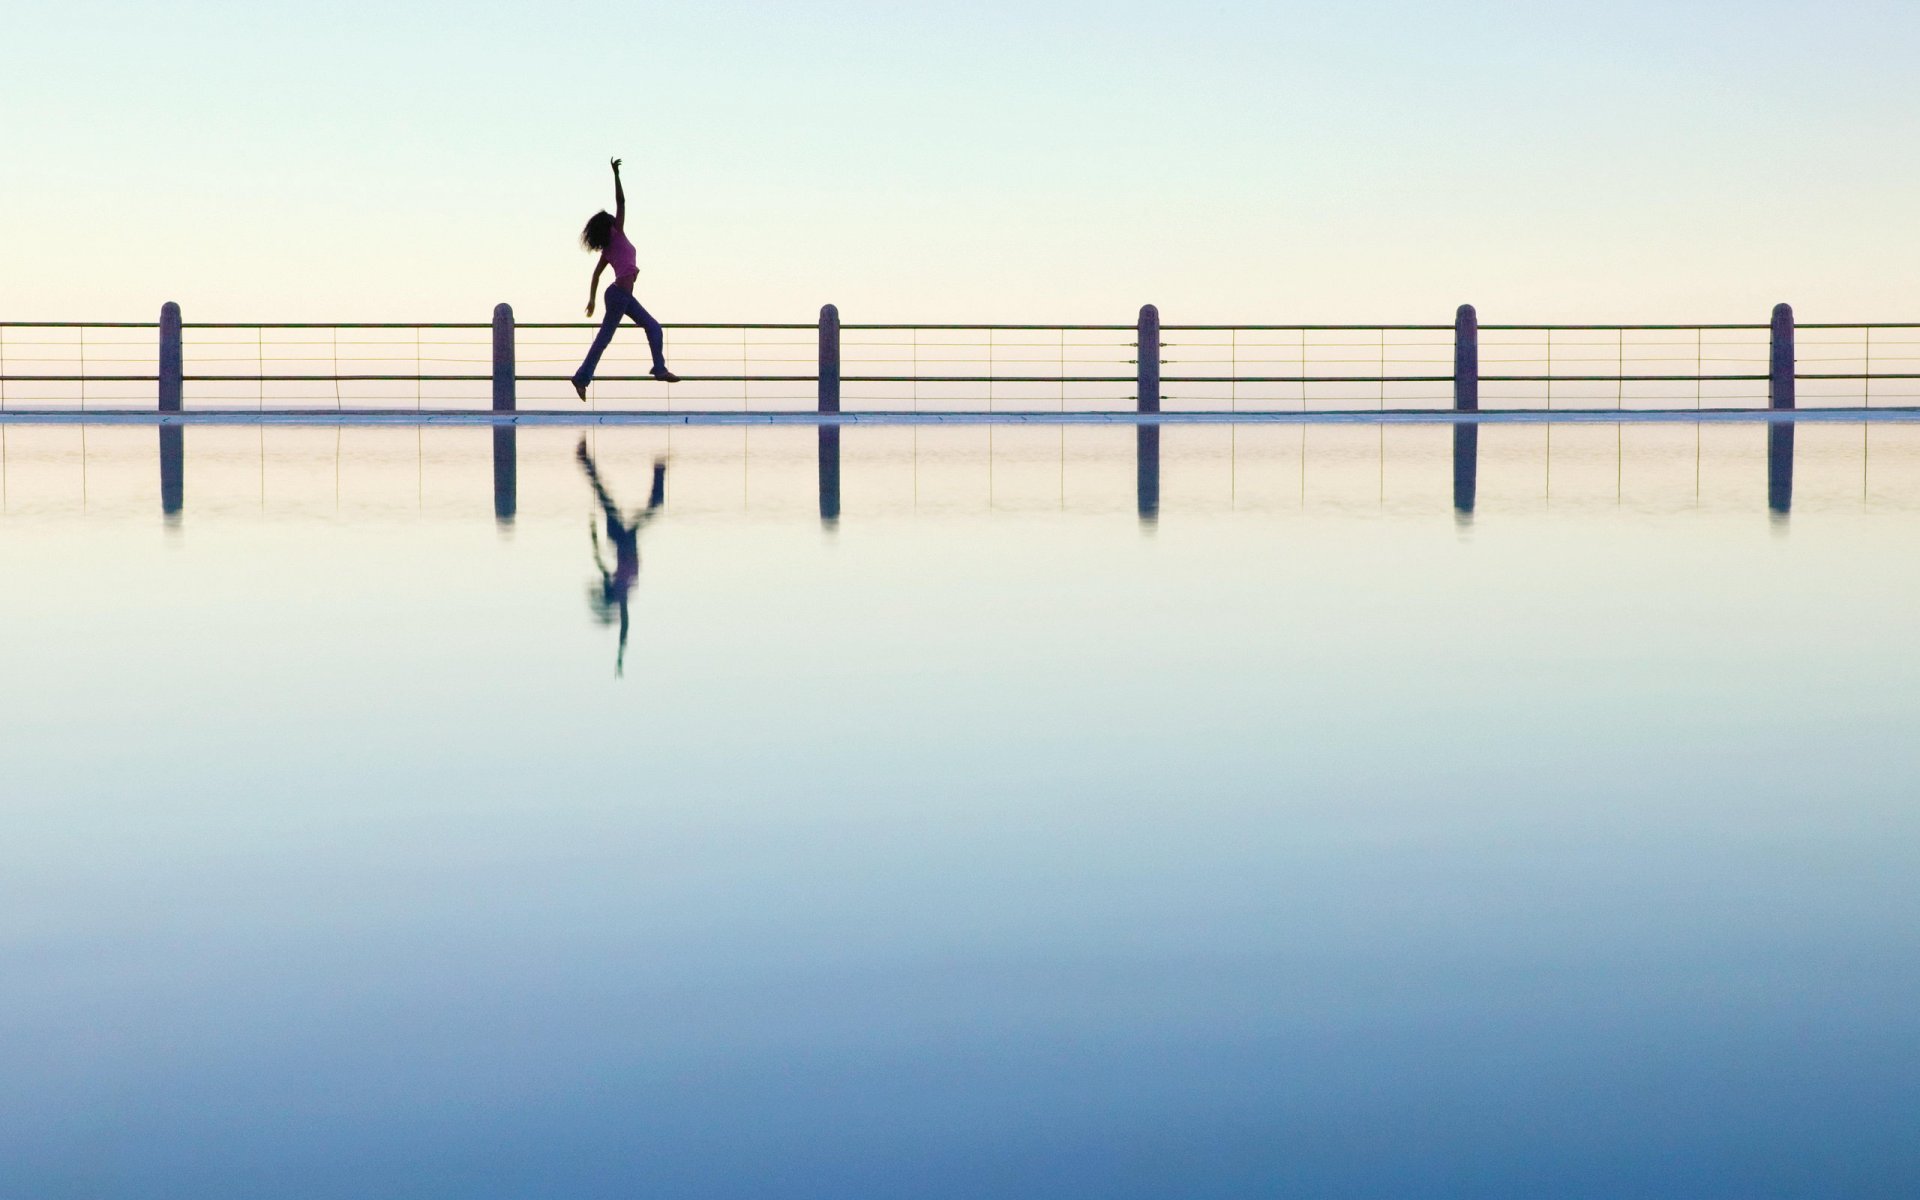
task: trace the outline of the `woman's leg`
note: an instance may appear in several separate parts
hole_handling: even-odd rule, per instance
[[[664,356],[664,334],[661,325],[647,311],[629,291],[626,295],[627,311],[632,320],[643,328],[646,334],[653,360],[652,368],[655,373],[666,371]]]
[[[572,378],[576,387],[583,388],[592,380],[598,364],[614,335],[625,309],[618,301],[621,296],[631,295],[609,285],[603,297],[605,310],[601,326],[585,358]]]

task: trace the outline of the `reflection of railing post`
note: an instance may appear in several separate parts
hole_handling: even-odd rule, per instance
[[[1479,357],[1477,314],[1472,304],[1461,304],[1456,312],[1453,388],[1454,410],[1466,412],[1478,411]]]
[[[511,424],[496,424],[492,430],[493,454],[494,509],[497,522],[502,529],[511,528],[517,512],[517,428]]]
[[[840,321],[836,305],[826,304],[820,310],[818,344],[818,411],[822,413],[840,413],[841,386]]]
[[[1136,430],[1136,498],[1138,518],[1143,525],[1152,525],[1157,522],[1159,507],[1160,477],[1160,428],[1156,423],[1141,423]]]
[[[1795,324],[1793,310],[1789,304],[1781,303],[1773,308],[1771,324],[1770,360],[1768,397],[1770,409],[1795,409]]]
[[[1456,422],[1453,427],[1453,503],[1457,518],[1464,520],[1471,518],[1475,507],[1477,492],[1477,454],[1478,422],[1469,420]]]
[[[1795,428],[1791,419],[1770,422],[1768,432],[1768,501],[1770,512],[1776,517],[1785,517],[1790,513],[1793,489],[1794,447]]]
[[[179,304],[167,301],[162,307],[159,324],[158,389],[158,410],[164,412],[177,412],[182,410],[184,360],[182,342],[182,319]]]
[[[511,306],[502,302],[493,309],[492,326],[492,410],[498,412],[510,412],[516,410],[516,378],[515,323]]]
[[[1159,315],[1156,306],[1149,304],[1140,309],[1137,327],[1137,411],[1141,413],[1159,413],[1161,398],[1161,344]]]
[[[183,509],[184,492],[183,479],[183,427],[167,421],[159,426],[160,479],[163,514],[170,523],[177,522]]]
[[[819,512],[823,525],[830,528],[836,525],[840,512],[840,427],[823,424],[818,429],[818,494]]]

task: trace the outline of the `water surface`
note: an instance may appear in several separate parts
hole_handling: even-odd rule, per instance
[[[936,428],[595,430],[588,449],[623,514],[646,509],[654,459],[666,458],[662,505],[640,529],[625,662],[593,543],[615,558],[571,430],[190,428],[0,426],[0,722],[0,1196],[926,1196],[1907,1196],[1920,1184],[1916,813],[1920,426],[1802,425],[1786,448],[1755,424],[1433,427]]]

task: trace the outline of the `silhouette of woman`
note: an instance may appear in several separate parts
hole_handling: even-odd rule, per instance
[[[577,445],[576,456],[603,510],[608,541],[612,544],[616,562],[610,571],[604,562],[598,528],[590,521],[595,564],[601,579],[589,588],[589,601],[599,622],[606,624],[618,617],[619,639],[616,661],[616,677],[622,676],[630,625],[629,598],[639,572],[638,536],[641,528],[656,516],[664,498],[665,460],[654,460],[651,487],[646,508],[623,520],[617,503],[604,486],[584,438]]]
[[[610,159],[615,185],[616,213],[610,214],[603,210],[594,214],[584,226],[580,239],[585,248],[600,254],[592,279],[586,315],[593,316],[602,273],[611,265],[615,280],[604,290],[605,314],[600,328],[582,364],[572,378],[572,385],[582,402],[586,401],[586,389],[623,316],[629,317],[645,330],[652,356],[651,376],[666,383],[678,382],[678,377],[667,368],[664,358],[664,338],[661,326],[634,297],[633,286],[638,274],[636,249],[624,233],[625,200],[620,178],[621,159]]]

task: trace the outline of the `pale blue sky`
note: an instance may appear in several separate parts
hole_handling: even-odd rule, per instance
[[[1150,300],[1171,320],[1445,320],[1458,301],[1476,301],[1486,319],[1759,319],[1775,299],[1793,300],[1806,319],[1915,319],[1916,61],[1920,5],[1886,3],[1412,3],[1286,4],[998,3],[403,4],[77,3],[10,12],[0,54],[6,185],[0,192],[0,318],[144,318],[170,297],[199,319],[468,319],[507,299],[528,320],[578,315],[593,262],[573,242],[584,216],[610,200],[604,159],[625,156],[643,266],[640,296],[666,320],[804,319],[830,299],[852,320],[1124,320]]]

